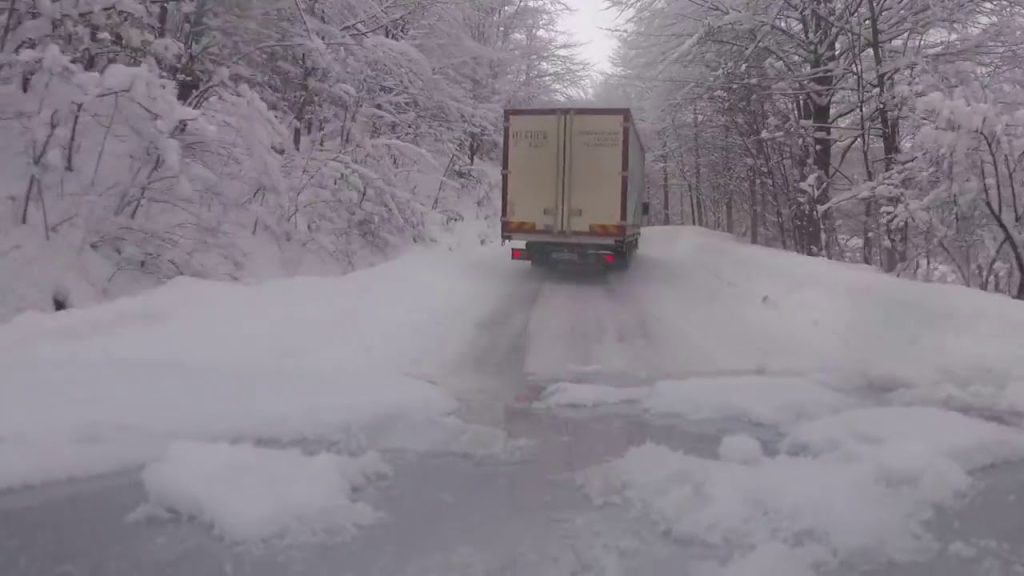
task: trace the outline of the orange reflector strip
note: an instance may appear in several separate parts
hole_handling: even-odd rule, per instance
[[[602,236],[625,236],[625,227],[620,225],[591,224],[589,228],[590,233]]]
[[[536,223],[532,222],[508,221],[503,223],[504,231],[509,233],[514,232],[535,232],[537,228]]]

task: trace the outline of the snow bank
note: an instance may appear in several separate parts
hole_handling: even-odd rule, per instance
[[[171,445],[161,459],[146,466],[142,475],[150,505],[207,522],[223,537],[237,541],[248,541],[283,535],[294,536],[324,530],[347,532],[376,520],[379,515],[366,504],[352,501],[352,492],[374,479],[388,476],[391,471],[376,453],[368,453],[358,458],[349,458],[327,453],[310,456],[295,450],[276,450],[240,445],[181,442]]]
[[[652,373],[683,376],[746,373],[843,375],[843,385],[893,391],[918,390],[916,400],[943,406],[952,389],[963,406],[983,402],[988,408],[1024,410],[1024,366],[1020,365],[1021,336],[1024,332],[1024,305],[1000,296],[956,286],[925,284],[893,278],[866,266],[837,263],[741,243],[728,236],[693,228],[645,228],[641,252],[618,291],[645,323],[644,343],[652,350]]]
[[[636,402],[646,397],[649,392],[648,388],[638,387],[630,388],[588,384],[561,382],[548,387],[544,391],[539,401],[535,403],[538,407],[546,408],[561,407],[591,407],[614,404]]]
[[[300,278],[251,286],[180,279],[148,293],[99,306],[56,314],[27,313],[0,327],[0,463],[0,488],[95,474],[152,460],[174,440],[214,440],[244,438],[287,440],[318,438],[368,445],[375,440],[414,449],[444,449],[452,438],[461,437],[460,450],[493,453],[501,440],[477,430],[459,430],[460,423],[448,417],[458,405],[450,393],[426,381],[468,348],[481,318],[493,310],[518,271],[490,249],[480,248],[455,255],[439,250],[419,250],[391,263],[338,278]],[[394,422],[415,417],[417,433],[367,436],[380,430],[379,422]]]

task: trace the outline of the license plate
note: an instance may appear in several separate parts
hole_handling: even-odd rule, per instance
[[[565,261],[574,261],[578,260],[578,256],[576,253],[568,252],[556,252],[551,254],[552,259],[556,260]]]

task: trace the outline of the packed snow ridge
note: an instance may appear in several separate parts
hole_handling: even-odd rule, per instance
[[[312,536],[319,532],[345,536],[358,527],[376,521],[380,516],[366,504],[352,500],[353,491],[364,487],[373,480],[389,476],[391,471],[378,454],[371,452],[355,458],[326,453],[307,455],[296,449],[277,450],[244,445],[186,442],[178,442],[171,445],[160,459],[146,466],[141,476],[150,502],[135,517],[143,517],[163,511],[185,515],[211,524],[218,534],[235,541],[253,541],[277,536],[292,537]]]
[[[938,545],[927,532],[925,523],[939,507],[952,506],[968,493],[971,472],[997,463],[1024,458],[1024,432],[934,408],[874,408],[846,412],[802,425],[783,443],[787,452],[766,458],[757,440],[746,436],[727,436],[721,443],[718,460],[705,459],[651,443],[631,449],[621,458],[584,472],[580,480],[582,488],[597,504],[622,504],[634,508],[676,539],[742,552],[722,566],[700,568],[710,573],[743,574],[742,566],[768,555],[788,573],[811,574],[849,562],[865,565],[921,560],[938,551]],[[813,453],[795,449],[811,445]]]
[[[799,377],[770,377],[750,375],[692,378],[679,381],[660,381],[650,387],[622,388],[590,384],[560,383],[546,389],[537,405],[546,408],[569,407],[589,407],[614,404],[637,404],[649,414],[674,415],[697,420],[724,419],[741,419],[757,424],[780,426],[794,423],[808,417],[827,414],[855,405],[852,399],[809,378]]]

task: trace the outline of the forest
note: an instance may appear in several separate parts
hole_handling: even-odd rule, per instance
[[[652,224],[697,225],[731,233],[755,244],[872,266],[908,279],[959,284],[1024,299],[1024,34],[1024,0],[609,0],[603,5],[618,17],[612,33],[619,43],[610,73],[592,71],[561,23],[570,7],[560,0],[8,0],[0,2],[0,290],[0,318],[24,308],[59,307],[112,297],[181,276],[237,281],[309,273],[342,273],[384,261],[408,246],[432,243],[463,223],[479,223],[478,242],[494,241],[486,231],[498,218],[502,108],[562,103],[627,106],[633,108],[646,144]]]
[[[502,108],[580,96],[589,81],[588,70],[558,27],[566,6],[553,0],[6,0],[0,5],[0,277],[39,275],[39,259],[63,259],[100,299],[183,275],[216,279],[244,279],[312,272],[345,272],[382,261],[404,246],[431,241],[458,222],[495,219]],[[7,309],[38,304],[36,295],[28,294]],[[83,282],[45,277],[38,284]]]
[[[833,259],[867,264],[903,277],[961,284],[1024,299],[1024,109],[1024,25],[1024,3],[1013,0],[611,0],[620,17],[617,71],[601,83],[600,96],[640,108],[651,164],[648,177],[653,204],[663,223],[697,224],[746,237],[751,242]]]

